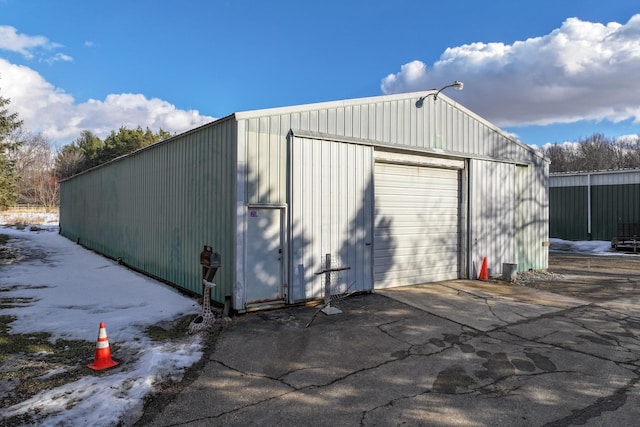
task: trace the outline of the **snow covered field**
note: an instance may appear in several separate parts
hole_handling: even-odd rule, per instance
[[[100,323],[104,321],[111,347],[117,342],[118,353],[112,351],[112,358],[119,362],[118,366],[96,373],[86,368],[86,375],[75,381],[40,393],[34,397],[0,410],[0,421],[23,414],[37,414],[37,425],[66,425],[109,426],[121,422],[125,425],[135,422],[143,410],[143,398],[152,391],[157,379],[181,378],[185,370],[201,358],[203,350],[202,339],[196,335],[171,340],[153,341],[144,333],[147,327],[163,321],[171,321],[185,315],[199,313],[200,307],[196,301],[167,286],[129,270],[108,259],[95,254],[58,235],[56,225],[44,225],[40,231],[22,230],[0,226],[0,234],[9,235],[8,246],[19,250],[23,258],[0,261],[0,284],[3,298],[29,302],[2,309],[2,314],[15,316],[16,320],[9,324],[11,334],[50,332],[52,342],[59,338],[96,342]],[[86,363],[93,362],[94,353],[86,354]],[[0,225],[8,219],[0,217]],[[60,376],[63,372],[49,372]]]

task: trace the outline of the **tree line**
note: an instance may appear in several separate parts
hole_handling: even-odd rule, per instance
[[[80,136],[71,143],[62,147],[56,156],[54,167],[56,175],[59,179],[63,179],[94,167],[152,144],[171,137],[170,133],[160,129],[156,134],[148,128],[144,130],[140,127],[132,130],[122,126],[117,132],[112,131],[104,141],[90,131],[82,131]]]
[[[640,168],[640,136],[614,139],[599,133],[573,143],[547,145],[544,149],[544,154],[550,161],[550,172],[563,172],[609,170],[633,168]]]
[[[83,131],[79,137],[72,142],[56,150],[48,139],[40,133],[33,133],[25,128],[17,113],[9,113],[8,108],[11,101],[0,94],[0,210],[4,210],[17,204],[23,204],[39,206],[49,209],[55,208],[59,202],[59,181],[149,145],[171,137],[170,133],[161,129],[157,132],[142,128],[130,129],[122,127],[117,131],[113,131],[103,140],[89,131]]]

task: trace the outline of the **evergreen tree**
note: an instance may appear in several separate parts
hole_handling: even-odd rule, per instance
[[[90,131],[86,130],[81,132],[80,137],[73,141],[70,150],[79,152],[82,156],[82,160],[81,170],[86,170],[101,164],[101,157],[104,150],[104,142],[96,135]]]
[[[15,162],[12,158],[12,154],[19,148],[20,143],[10,136],[21,127],[23,122],[18,119],[18,113],[9,114],[7,107],[10,103],[9,99],[0,96],[0,209],[6,209],[15,203],[18,197],[17,188],[19,177],[16,171]]]
[[[161,129],[155,134],[147,127],[144,131],[140,126],[135,129],[130,129],[122,127],[117,131],[112,131],[104,141],[90,131],[86,130],[82,132],[81,136],[68,145],[62,147],[55,160],[55,174],[60,180],[73,175],[155,143],[171,137],[170,133]]]
[[[135,129],[129,129],[125,127],[121,127],[118,132],[112,131],[108,137],[104,140],[104,147],[101,158],[101,163],[105,162],[130,153],[139,149],[147,146],[166,138],[167,133],[161,129],[156,135],[147,127],[144,131],[140,126]]]

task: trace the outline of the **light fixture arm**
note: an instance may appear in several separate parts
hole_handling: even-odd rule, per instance
[[[421,108],[424,104],[424,100],[430,96],[433,96],[434,100],[434,102],[436,101],[439,94],[444,90],[448,88],[452,87],[458,90],[462,90],[464,86],[465,85],[461,82],[456,80],[454,83],[445,86],[441,88],[435,92],[428,93],[428,94],[421,97],[417,100],[415,104],[417,108]],[[430,90],[434,90],[436,89],[432,89]]]

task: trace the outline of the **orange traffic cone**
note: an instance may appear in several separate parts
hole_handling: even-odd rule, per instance
[[[479,280],[483,281],[487,281],[488,279],[488,275],[487,258],[485,257],[484,256],[480,272],[478,278]]]
[[[110,349],[105,326],[103,322],[101,322],[99,328],[99,333],[97,341],[94,362],[86,366],[89,368],[95,370],[103,370],[115,366],[119,363],[114,361],[111,358]]]

